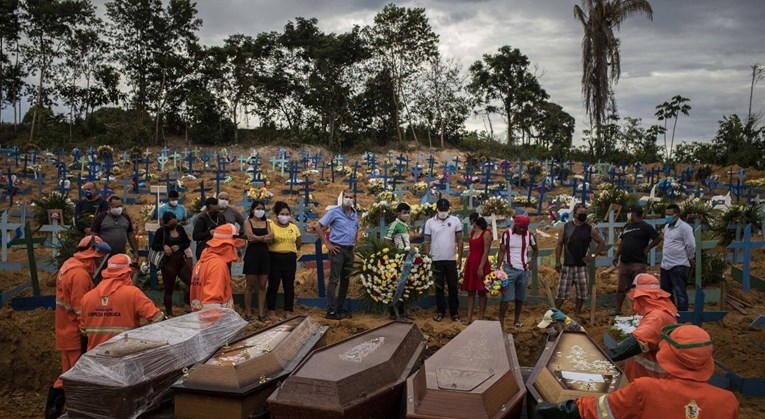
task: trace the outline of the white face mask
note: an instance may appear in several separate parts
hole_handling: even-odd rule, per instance
[[[222,209],[224,209],[228,207],[229,201],[224,199],[219,199],[218,204],[219,202],[219,207]]]
[[[290,220],[290,215],[278,215],[278,219],[279,223],[283,224],[287,224]]]
[[[169,201],[170,206],[175,207],[178,205],[178,200],[173,200]]]
[[[120,216],[123,212],[123,207],[115,207],[110,209],[110,213],[114,216]]]
[[[403,214],[399,216],[400,220],[405,222],[409,220],[410,216],[410,214]]]
[[[449,214],[449,212],[447,211],[440,211],[437,213],[437,217],[442,220],[444,220],[448,218]]]
[[[254,212],[253,213],[256,218],[263,218],[265,214],[265,211],[263,210],[254,210]]]
[[[343,202],[344,206],[348,207],[352,207],[353,205],[353,199],[351,198],[344,198]]]

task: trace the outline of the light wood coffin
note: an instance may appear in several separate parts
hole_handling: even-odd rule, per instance
[[[407,380],[407,418],[520,418],[526,390],[522,378],[512,336],[504,334],[498,321],[475,321],[431,357],[426,360],[423,367]]]
[[[222,343],[232,340],[248,325],[233,309],[211,308],[135,329],[120,334],[83,355],[71,370],[62,375],[66,391],[67,412],[70,418],[135,418],[172,399],[171,385],[182,376],[184,369],[209,358]]]
[[[175,394],[175,418],[204,418],[219,417],[244,419],[266,413],[266,399],[276,388],[277,383],[291,372],[316,346],[323,346],[323,337],[328,327],[322,326],[307,316],[297,316],[258,331],[234,343],[224,346],[205,362],[192,367],[188,373],[173,386]]]
[[[416,367],[424,353],[426,339],[414,323],[391,322],[313,352],[283,383],[267,400],[272,418],[386,418],[400,417],[402,413],[405,380]]]
[[[555,403],[587,396],[598,396],[610,393],[624,386],[629,383],[622,370],[618,368],[587,334],[583,332],[562,332],[553,344],[547,346],[544,351],[527,381],[526,386],[532,399],[530,405],[544,401]]]

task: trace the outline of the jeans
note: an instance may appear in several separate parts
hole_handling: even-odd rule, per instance
[[[327,312],[332,312],[337,313],[343,309],[349,285],[351,271],[354,259],[353,248],[346,246],[339,246],[339,251],[335,254],[330,254],[330,276],[327,289]]]
[[[190,304],[189,296],[189,292],[191,281],[191,272],[186,261],[184,252],[175,252],[168,257],[165,265],[161,270],[163,280],[164,290],[163,302],[168,316],[173,315],[173,293],[175,289],[176,278],[180,278],[187,287],[183,294],[183,300],[185,304]]]
[[[661,268],[660,281],[661,289],[669,293],[671,299],[676,300],[676,304],[678,311],[688,311],[689,302],[686,290],[689,268],[685,266],[676,266],[669,269]]]
[[[445,290],[448,286],[448,300],[450,315],[452,317],[458,315],[459,304],[458,295],[458,283],[456,261],[434,261],[432,265],[435,282],[437,309],[438,314],[444,315],[446,310]]]
[[[266,296],[267,307],[269,311],[274,311],[276,307],[277,294],[280,282],[283,284],[284,294],[284,311],[289,312],[294,312],[294,285],[296,270],[296,263],[297,257],[295,253],[280,253],[270,252],[271,262],[271,270],[268,280],[268,286]]]

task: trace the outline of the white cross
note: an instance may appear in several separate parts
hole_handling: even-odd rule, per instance
[[[51,233],[51,244],[52,246],[51,257],[55,258],[57,254],[57,250],[60,245],[60,232],[70,227],[66,225],[59,225],[59,220],[55,218],[51,220],[51,224],[40,227],[39,231],[43,232],[47,232]]]
[[[21,223],[12,223],[8,221],[9,214],[8,211],[5,211],[0,218],[0,232],[2,235],[2,240],[0,240],[0,244],[2,247],[1,257],[0,261],[4,263],[7,262],[7,254],[8,244],[11,240],[10,235],[11,232],[15,232],[17,229],[21,227]]]

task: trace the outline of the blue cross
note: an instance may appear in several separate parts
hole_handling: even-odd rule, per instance
[[[317,282],[318,294],[320,298],[326,298],[325,287],[325,281],[323,260],[329,260],[329,255],[322,252],[322,242],[319,238],[314,242],[315,248],[315,252],[313,255],[307,254],[302,255],[298,260],[298,262],[307,262],[312,261],[316,262],[317,272]]]
[[[744,231],[744,236],[742,241],[732,243],[727,247],[733,249],[743,249],[743,267],[742,271],[743,275],[742,279],[743,289],[747,293],[750,289],[750,271],[752,256],[752,249],[761,248],[765,248],[765,241],[760,241],[752,242],[752,225],[748,223]]]

